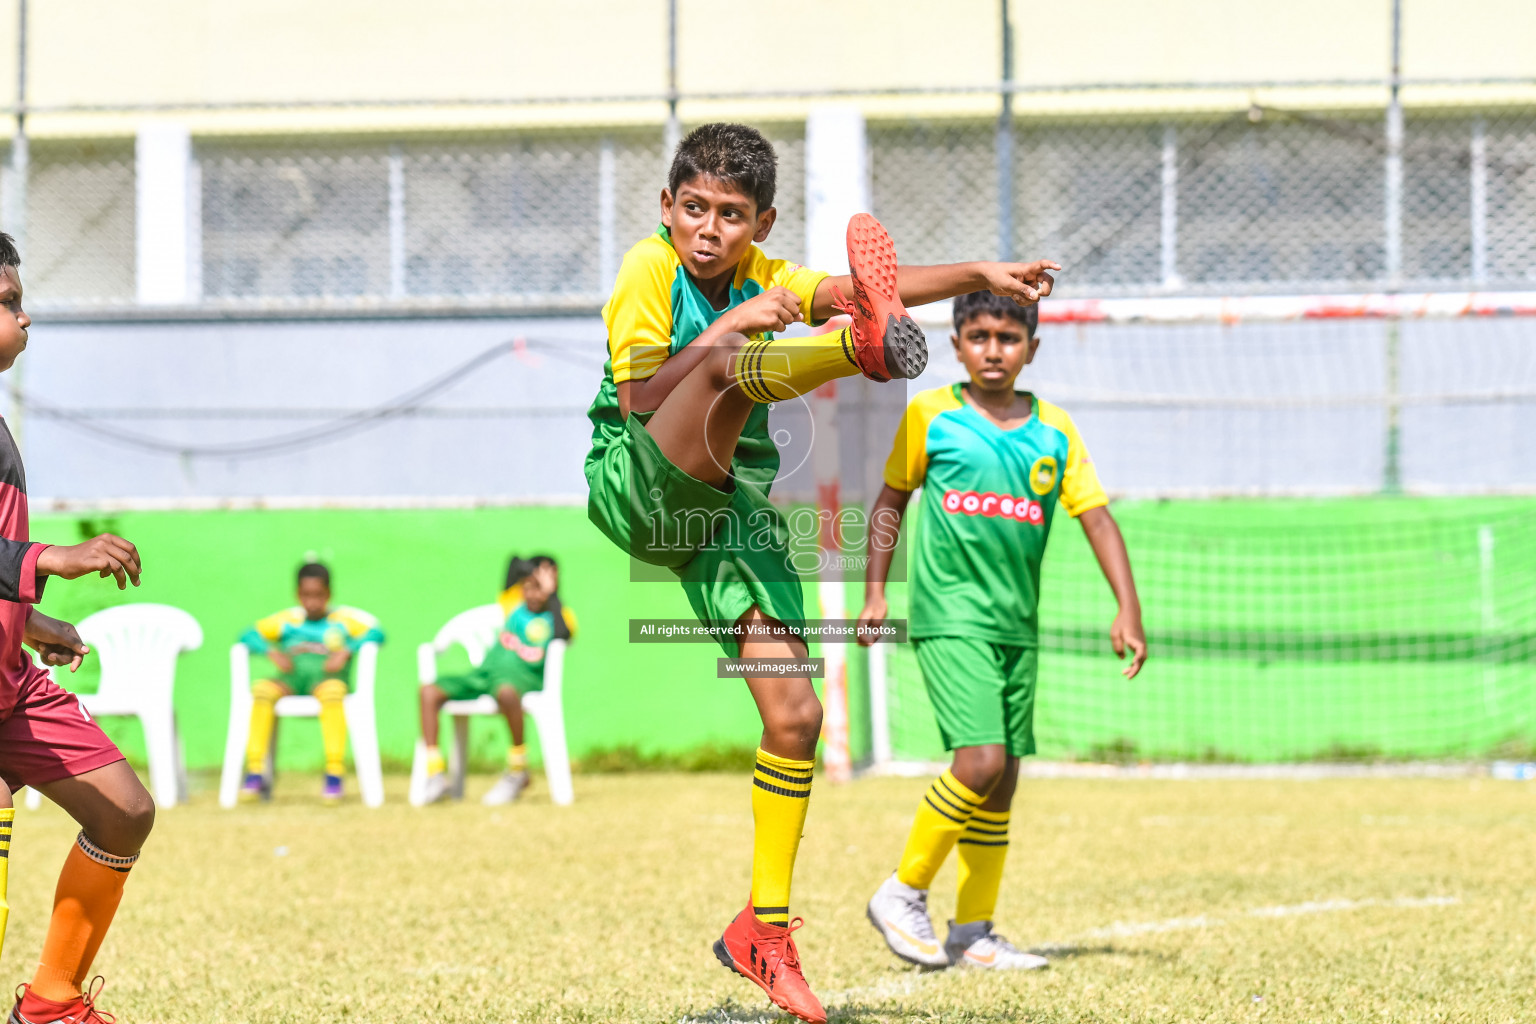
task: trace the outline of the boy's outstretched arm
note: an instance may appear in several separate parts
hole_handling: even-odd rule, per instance
[[[1136,677],[1147,656],[1147,644],[1142,623],[1140,605],[1123,536],[1107,507],[1100,506],[1084,512],[1078,518],[1120,608],[1111,627],[1111,642],[1117,657],[1124,658],[1126,649],[1130,649],[1132,657],[1122,674],[1128,679]]]
[[[627,417],[632,412],[653,412],[687,375],[706,358],[718,342],[727,335],[782,331],[791,324],[804,320],[798,297],[788,288],[779,285],[723,313],[691,343],[665,361],[651,377],[619,382],[616,387],[621,417]]]
[[[52,546],[45,548],[37,558],[36,567],[37,574],[59,576],[66,579],[73,579],[98,571],[103,578],[110,575],[115,577],[120,590],[126,589],[130,580],[134,586],[139,586],[141,570],[140,557],[134,545],[123,538],[110,534],[103,534],[77,545],[67,546]]]
[[[1029,305],[1050,294],[1054,281],[1049,271],[1060,270],[1060,265],[1052,261],[1041,260],[1028,263],[977,262],[930,266],[898,266],[897,285],[903,303],[912,306],[949,299],[964,294],[984,290],[1012,299],[1021,305]],[[811,318],[819,322],[835,314],[834,288],[850,299],[854,294],[850,275],[825,278],[816,288]]]
[[[866,588],[865,605],[857,624],[857,638],[860,646],[869,646],[876,641],[877,635],[871,630],[884,622],[888,611],[885,595],[885,587],[899,537],[904,511],[910,500],[912,492],[898,489],[885,484],[871,509],[869,521],[868,559],[866,569]]]

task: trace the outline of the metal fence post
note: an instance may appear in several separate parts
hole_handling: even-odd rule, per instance
[[[1178,170],[1177,129],[1173,124],[1164,127],[1162,146],[1161,164],[1160,278],[1163,288],[1170,290],[1177,289],[1181,283],[1178,271],[1177,255],[1178,239]]]
[[[600,142],[598,184],[598,292],[606,294],[617,273],[617,179],[616,160],[613,138],[605,134]]]
[[[1388,290],[1395,293],[1402,284],[1402,259],[1403,113],[1400,96],[1401,78],[1401,0],[1392,0],[1392,62],[1389,101],[1386,120],[1385,215],[1385,275]],[[1386,324],[1385,380],[1386,430],[1382,490],[1387,493],[1399,493],[1401,488],[1400,416],[1401,329],[1399,317],[1395,313]]]
[[[1473,121],[1470,145],[1470,222],[1471,274],[1473,287],[1481,287],[1486,283],[1488,274],[1487,257],[1487,216],[1488,210],[1487,179],[1486,127],[1484,118],[1478,117]]]
[[[678,21],[677,0],[668,0],[668,89],[667,94],[668,114],[664,132],[663,168],[669,168],[673,155],[681,138],[681,128],[678,112],[679,95],[677,81],[677,25]]]
[[[1400,52],[1401,48],[1401,0],[1394,0],[1392,19],[1392,61],[1389,101],[1386,116],[1386,144],[1384,218],[1385,277],[1388,288],[1394,291],[1400,287],[1402,278],[1402,200],[1403,178],[1402,151],[1404,134],[1403,113],[1400,96],[1401,78]]]
[[[1000,109],[996,130],[995,148],[997,165],[998,257],[1000,261],[1011,261],[1014,256],[1014,145],[1013,100],[1014,70],[1012,34],[1009,10],[1009,0],[1000,0],[1002,63],[1002,88],[1000,94]]]
[[[406,294],[406,235],[405,176],[403,154],[399,145],[391,145],[388,157],[388,195],[387,200],[389,251],[389,295],[391,299],[403,299]]]

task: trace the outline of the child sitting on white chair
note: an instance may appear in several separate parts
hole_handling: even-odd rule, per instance
[[[497,599],[507,617],[480,665],[465,674],[441,677],[420,687],[421,726],[427,761],[426,803],[440,802],[449,796],[453,786],[439,744],[440,715],[445,703],[493,696],[507,722],[511,736],[505,771],[481,802],[499,806],[516,800],[529,785],[522,695],[543,689],[546,652],[552,639],[570,640],[577,628],[574,613],[561,605],[558,595],[558,566],[551,556],[539,555],[527,560],[513,557],[507,569],[506,586]]]
[[[253,699],[247,750],[247,773],[239,795],[242,802],[271,799],[265,768],[275,725],[277,700],[288,695],[313,695],[320,703],[319,721],[326,765],[321,799],[337,804],[343,797],[347,727],[343,701],[350,689],[352,655],[366,642],[382,642],[383,634],[377,627],[362,621],[341,609],[331,610],[331,574],[326,566],[312,561],[300,567],[297,576],[298,607],[282,610],[259,621],[239,639],[252,653],[267,656],[279,677],[256,680],[251,687]]]

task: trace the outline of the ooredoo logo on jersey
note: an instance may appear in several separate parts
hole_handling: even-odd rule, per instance
[[[943,507],[947,513],[1003,518],[1040,525],[1044,520],[1044,508],[1039,502],[1029,499],[987,492],[949,490],[944,494]]]

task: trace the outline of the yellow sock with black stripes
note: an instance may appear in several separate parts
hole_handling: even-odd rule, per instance
[[[438,746],[426,747],[425,753],[426,757],[426,769],[429,776],[444,774],[447,770],[447,761]]]
[[[266,762],[275,723],[275,703],[283,693],[283,689],[275,682],[270,680],[259,680],[251,686],[253,701],[250,718],[247,751],[247,773],[260,774],[266,771]]]
[[[897,879],[911,888],[926,890],[964,828],[984,799],[959,782],[947,768],[926,791],[919,805],[897,872]]]
[[[834,379],[862,373],[854,357],[854,344],[849,327],[825,334],[787,338],[765,338],[752,340],[742,347],[733,363],[733,377],[748,397],[760,404],[783,401],[803,395]]]
[[[527,771],[527,750],[525,744],[516,744],[508,748],[506,763],[508,772],[517,774]]]
[[[755,828],[751,894],[754,913],[759,920],[772,925],[788,926],[788,910],[793,870],[807,812],[814,762],[780,757],[758,748],[753,780],[752,803]]]
[[[14,807],[0,809],[0,951],[3,951],[4,939],[9,912],[8,897],[8,860],[15,813]]]
[[[1009,811],[977,810],[958,839],[958,897],[955,918],[956,924],[993,920],[1008,847]]]

